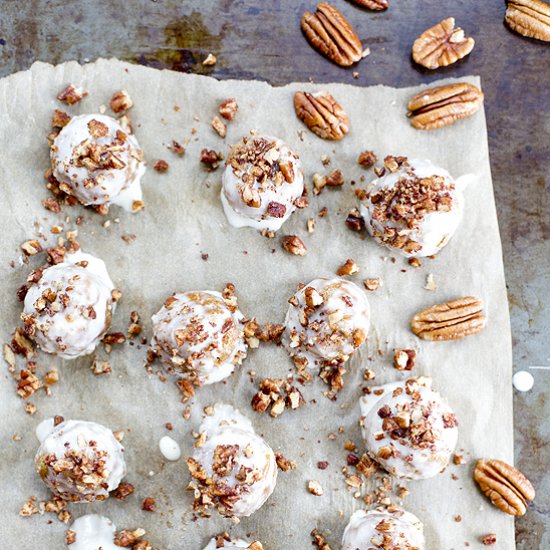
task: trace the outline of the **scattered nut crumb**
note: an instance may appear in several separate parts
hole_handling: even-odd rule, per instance
[[[307,249],[304,243],[298,236],[294,235],[288,235],[283,237],[282,242],[282,247],[288,252],[294,255],[303,256],[307,253]]]
[[[111,364],[107,361],[101,360],[95,355],[91,367],[91,369],[94,375],[98,375],[109,374],[112,372]]]
[[[112,95],[110,102],[110,106],[112,111],[117,114],[122,112],[127,111],[133,107],[133,102],[129,95],[127,91],[123,90],[119,90]]]
[[[237,102],[235,98],[229,98],[220,103],[218,110],[221,116],[227,120],[232,121],[235,117],[238,110],[238,106]]]
[[[485,545],[488,546],[496,544],[497,540],[497,538],[496,534],[487,534],[481,538],[481,542]]]
[[[169,166],[168,162],[164,160],[160,159],[155,162],[155,163],[153,167],[155,171],[159,172],[160,173],[164,173],[168,170]]]
[[[80,101],[84,97],[89,94],[81,88],[77,87],[73,84],[69,84],[65,89],[58,93],[57,98],[58,100],[66,103],[71,105],[76,103]]]
[[[370,279],[365,279],[363,282],[365,288],[370,291],[376,291],[382,284],[382,280],[379,278],[368,278]]]
[[[216,152],[213,150],[209,150],[205,148],[201,151],[200,158],[200,162],[204,164],[209,170],[216,170],[219,166],[224,157],[221,152]]]
[[[316,496],[322,496],[324,491],[319,481],[315,480],[310,480],[309,482],[308,480],[307,488],[310,493]]]
[[[312,545],[316,547],[319,550],[331,550],[331,547],[326,540],[325,536],[317,529],[313,529],[310,534],[313,539]]]
[[[170,150],[175,154],[179,156],[183,156],[185,154],[186,150],[180,143],[173,139],[170,148]]]
[[[429,273],[427,276],[426,283],[424,287],[426,290],[433,291],[437,290],[437,285],[435,282],[434,277],[432,273]]]
[[[205,66],[212,66],[216,64],[217,60],[216,56],[215,56],[211,53],[209,53],[207,57],[203,60],[202,64]]]
[[[278,467],[281,471],[286,472],[291,470],[295,470],[297,465],[294,461],[288,459],[281,454],[283,453],[275,453],[276,462]]]
[[[394,367],[398,370],[405,370],[409,371],[413,369],[415,365],[416,351],[412,349],[394,349]]]
[[[33,256],[43,250],[41,245],[40,244],[37,240],[28,240],[21,244],[21,248],[26,255],[29,256]]]
[[[345,263],[338,268],[337,273],[338,276],[348,275],[352,275],[358,272],[359,272],[359,268],[356,263],[353,259],[347,259]]]
[[[369,150],[365,150],[359,154],[357,161],[359,165],[365,168],[371,168],[376,163],[378,159],[374,152]]]
[[[122,501],[126,500],[135,490],[134,486],[132,484],[125,482],[121,482],[118,487],[114,490],[113,495],[117,500]]]
[[[150,512],[155,512],[156,510],[156,506],[155,499],[150,497],[147,497],[143,500],[142,505],[142,510]]]
[[[217,116],[215,116],[211,123],[212,128],[213,128],[220,137],[225,138],[227,131],[227,127],[225,123]]]
[[[349,212],[347,217],[345,221],[347,227],[352,230],[358,232],[363,230],[365,226],[365,222],[359,211],[355,208]]]

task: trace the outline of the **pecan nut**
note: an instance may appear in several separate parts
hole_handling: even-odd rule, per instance
[[[332,140],[341,140],[349,131],[349,120],[345,112],[341,106],[330,93],[323,91],[315,93],[301,92],[295,92],[294,99],[294,105],[297,117],[313,132],[323,139]]]
[[[499,460],[490,460],[480,459],[477,463],[474,472],[474,479],[477,483],[484,494],[490,499],[491,503],[497,507],[502,511],[513,516],[521,516],[525,514],[527,509],[527,501],[532,501],[535,497],[535,491],[531,483],[520,471],[504,462]]]
[[[539,0],[509,0],[505,16],[505,21],[512,30],[524,36],[537,39],[543,41],[550,41],[550,6]]]
[[[283,237],[282,243],[282,247],[288,252],[294,255],[303,256],[307,253],[307,249],[304,243],[298,236],[294,235],[288,235]]]
[[[301,27],[307,39],[313,47],[339,65],[344,66],[349,66],[359,61],[362,56],[362,46],[357,36],[349,23],[339,11],[328,3],[322,2],[317,5],[317,11],[313,14],[309,12],[304,13],[301,22]]]
[[[415,315],[411,322],[412,331],[418,336],[423,339],[432,341],[453,340],[462,338],[466,336],[480,332],[486,326],[486,317],[482,314],[483,302],[476,297],[463,297],[441,304],[435,305]]]
[[[473,38],[469,37],[465,37],[464,32],[461,28],[455,28],[455,21],[452,17],[444,20],[423,32],[415,41],[412,50],[412,56],[415,62],[429,69],[435,69],[452,64],[469,54],[473,49],[475,42]]]
[[[381,11],[386,10],[389,6],[389,0],[351,0],[356,4],[362,7],[368,8],[373,11]]]
[[[412,97],[408,104],[409,111],[407,115],[410,119],[411,124],[415,129],[426,130],[434,129],[452,124],[458,120],[469,117],[479,110],[484,101],[484,95],[475,85],[465,82],[455,84],[440,86],[425,90]]]

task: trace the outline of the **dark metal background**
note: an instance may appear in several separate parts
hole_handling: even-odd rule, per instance
[[[500,0],[390,0],[390,10],[376,14],[359,8],[345,0],[332,0],[352,23],[363,43],[372,53],[354,69],[342,69],[325,60],[308,46],[299,30],[302,12],[314,9],[316,1],[291,0],[0,0],[0,77],[29,67],[36,59],[55,64],[74,59],[82,62],[110,56],[155,67],[208,74],[218,78],[264,79],[275,85],[310,79],[318,82],[339,81],[363,86],[382,83],[393,86],[417,85],[447,76],[481,74],[487,114],[492,170],[503,245],[513,331],[515,370],[550,365],[550,100],[550,46],[517,36],[503,25],[505,6]],[[516,460],[519,466],[538,488],[537,501],[527,515],[516,523],[518,549],[550,549],[550,407],[549,402],[550,370],[531,370],[537,380],[533,392],[515,395]],[[448,68],[430,72],[415,66],[410,59],[411,42],[426,28],[451,15],[477,42],[470,56]],[[218,64],[208,69],[200,63],[210,51],[218,56]],[[353,70],[360,72],[357,80],[352,77]]]

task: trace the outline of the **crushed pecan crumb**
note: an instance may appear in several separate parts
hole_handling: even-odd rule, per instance
[[[218,110],[221,116],[227,120],[232,121],[235,117],[238,110],[238,106],[237,102],[235,98],[229,98],[220,103]]]
[[[156,503],[154,498],[151,497],[147,497],[143,500],[142,505],[142,510],[150,512],[155,512],[156,510]]]
[[[359,165],[365,168],[370,168],[374,166],[378,159],[374,152],[369,150],[365,150],[359,154],[357,161]]]
[[[113,495],[117,500],[122,501],[126,500],[135,490],[134,486],[132,484],[125,482],[121,482],[118,486],[113,493]]]
[[[294,255],[303,256],[307,253],[307,249],[304,243],[298,236],[294,235],[288,235],[283,237],[282,242],[282,247],[288,252]]]
[[[264,412],[271,406],[270,415],[276,417],[283,413],[286,408],[297,409],[305,402],[299,389],[291,385],[289,381],[285,380],[266,378],[260,382],[258,391],[252,399],[251,404],[252,408],[260,414]]]
[[[495,545],[497,541],[497,537],[496,534],[488,534],[484,536],[481,539],[482,544],[486,546]]]
[[[70,84],[64,89],[58,93],[57,98],[58,100],[66,103],[71,105],[76,103],[80,101],[84,97],[89,94],[80,87],[76,87],[74,84]]]
[[[295,470],[297,466],[295,462],[286,458],[282,453],[275,453],[276,462],[278,467],[281,471],[286,472],[291,470]]]
[[[155,163],[153,167],[155,171],[159,172],[160,173],[164,173],[168,170],[169,166],[168,162],[162,159],[158,159]]]
[[[217,116],[216,115],[212,121],[211,120],[211,125],[214,130],[220,137],[225,138],[227,131],[227,127],[225,123]]]
[[[394,349],[394,367],[398,370],[404,370],[409,371],[413,369],[415,365],[416,351],[412,349]]]
[[[332,550],[323,533],[322,533],[315,528],[311,532],[310,534],[313,540],[311,544],[319,550]]]
[[[117,114],[122,112],[127,111],[133,107],[133,102],[129,95],[127,91],[123,90],[119,90],[112,95],[110,102],[111,110]]]
[[[219,166],[224,157],[221,152],[217,152],[213,150],[209,150],[205,148],[201,151],[200,158],[200,162],[204,164],[209,170],[216,170]]]
[[[310,480],[309,482],[308,480],[307,488],[310,493],[316,496],[322,496],[324,492],[322,486],[319,481],[315,480]]]
[[[345,263],[338,268],[337,273],[338,276],[351,275],[355,274],[355,273],[359,272],[359,268],[356,263],[353,259],[347,259]]]

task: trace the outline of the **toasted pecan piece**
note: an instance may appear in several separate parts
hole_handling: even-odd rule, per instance
[[[504,512],[514,516],[521,516],[525,514],[527,509],[527,501],[532,501],[535,497],[535,491],[530,481],[517,469],[500,460],[490,460],[480,459],[477,463],[474,472],[474,479],[484,493],[494,505]]]
[[[469,54],[473,49],[475,42],[473,38],[469,37],[465,37],[464,32],[461,28],[455,28],[455,22],[454,18],[450,17],[423,32],[414,42],[412,50],[412,56],[415,62],[429,69],[435,69],[452,64]]]
[[[451,124],[461,119],[469,117],[479,110],[483,103],[484,95],[475,85],[465,82],[455,84],[440,86],[421,91],[410,100],[408,104],[409,111],[407,115],[410,119],[411,124],[415,129],[426,130],[439,128]]]
[[[538,0],[509,0],[505,16],[505,21],[512,30],[524,36],[544,41],[550,41],[550,5]]]
[[[483,302],[477,298],[470,296],[435,305],[415,315],[411,322],[412,331],[422,339],[434,341],[461,339],[466,336],[480,332],[486,326],[486,317],[482,314]]]
[[[381,11],[386,10],[389,6],[389,0],[351,0],[356,4],[362,7],[368,8],[373,11]]]
[[[363,52],[361,43],[350,24],[336,8],[325,2],[318,3],[316,13],[305,12],[301,21],[301,27],[310,44],[321,53],[339,65],[344,66],[350,66],[360,60]]]
[[[303,92],[299,91],[294,94],[294,105],[297,117],[313,132],[321,138],[329,140],[341,140],[349,131],[350,124],[347,115],[341,106],[329,92],[325,91],[314,93]]]

